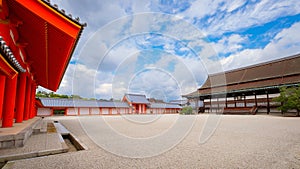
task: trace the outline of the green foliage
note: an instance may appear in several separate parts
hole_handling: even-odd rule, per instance
[[[290,88],[284,87],[280,88],[280,96],[277,97],[272,100],[276,102],[280,102],[283,104],[277,108],[285,113],[288,112],[290,110],[297,110],[297,116],[299,116],[300,108],[300,86],[296,86],[298,87],[288,87]]]
[[[187,107],[183,107],[180,113],[181,114],[185,114],[185,115],[189,114],[193,114],[192,113],[193,110],[191,106],[185,106]]]
[[[36,97],[49,97],[49,93],[48,93],[44,91],[39,91],[36,93]]]
[[[69,96],[67,95],[63,95],[57,94],[53,92],[48,93],[45,91],[39,91],[36,93],[36,97],[44,97],[59,98],[69,98]]]
[[[97,100],[94,98],[82,98],[81,96],[77,95],[70,95],[72,96],[58,94],[53,92],[48,93],[45,91],[37,91],[36,96],[37,97],[41,97],[56,98],[66,98],[77,99],[92,100]]]

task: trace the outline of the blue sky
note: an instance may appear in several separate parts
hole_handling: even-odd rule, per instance
[[[209,74],[238,68],[289,56],[300,53],[300,0],[285,0],[281,1],[267,0],[234,0],[230,1],[222,0],[141,0],[137,1],[117,0],[113,1],[107,0],[87,0],[83,1],[61,0],[51,0],[52,4],[56,4],[74,16],[79,16],[82,22],[87,22],[88,26],[84,31],[59,89],[57,93],[70,94],[77,94],[87,97],[103,98],[107,99],[112,98],[120,99],[124,93],[132,92],[145,94],[149,97],[155,97],[166,100],[180,99],[181,95],[194,91],[203,84]]]

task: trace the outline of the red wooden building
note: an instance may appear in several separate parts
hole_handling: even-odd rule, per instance
[[[70,116],[93,115],[109,115],[128,114],[129,112],[129,106],[126,102],[108,101],[89,100],[73,99],[51,98],[38,98],[37,100],[38,108],[37,116],[42,116],[63,115]]]
[[[78,18],[74,19],[71,15],[66,15],[64,10],[58,9],[57,5],[51,5],[49,1],[35,0],[0,0],[0,116],[2,127],[12,127],[15,122],[20,124],[23,120],[27,120],[36,116],[35,99],[35,94],[37,86],[41,86],[54,91],[58,89],[67,66],[78,41],[85,24],[81,24]]]
[[[45,116],[59,115],[74,116],[99,115],[113,115],[136,114],[174,114],[179,113],[182,107],[177,104],[163,103],[165,102],[158,103],[148,102],[148,101],[145,95],[130,94],[126,94],[124,99],[127,100],[126,96],[132,99],[131,105],[126,101],[108,101],[90,100],[74,99],[52,98],[38,98],[36,103],[38,108],[37,115],[42,117]],[[136,96],[133,100],[132,96]]]
[[[150,103],[147,99],[145,95],[139,94],[125,94],[124,98],[123,96],[123,101],[128,103],[131,109],[131,112],[129,113],[142,114],[146,114],[148,104],[149,106],[150,104]]]

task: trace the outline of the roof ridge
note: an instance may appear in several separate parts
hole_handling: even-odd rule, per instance
[[[53,4],[53,6],[50,1],[51,0],[44,0],[40,1],[44,3],[45,4],[46,4],[53,9],[61,14],[65,17],[72,21],[73,22],[82,26],[85,27],[87,26],[87,23],[80,23],[80,18],[78,17],[74,18],[73,19],[72,14],[66,14],[65,10],[63,9],[59,9],[57,4]]]
[[[132,93],[127,93],[124,95],[130,95],[143,96],[147,96],[144,94]]]

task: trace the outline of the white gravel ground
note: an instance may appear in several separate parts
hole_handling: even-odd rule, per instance
[[[206,121],[212,115],[185,116],[175,115],[164,115],[158,118],[155,116],[129,116],[128,117],[116,116],[62,117],[50,117],[49,120],[57,120],[61,123],[82,142],[89,148],[88,150],[17,161],[13,161],[8,163],[4,168],[32,168],[36,169],[41,168],[281,168],[300,168],[300,118],[292,117],[282,117],[262,115],[234,115],[218,116],[219,122],[213,120],[208,127]],[[215,131],[209,139],[203,144],[198,143],[201,132],[204,128],[208,131]],[[170,147],[170,142],[183,136],[183,140]],[[134,156],[136,158],[125,157],[120,155]],[[87,133],[92,134],[90,139]],[[191,125],[195,117],[194,125]],[[154,142],[149,142],[152,138]],[[130,151],[135,153],[127,153]],[[146,158],[138,158],[146,156]]]

